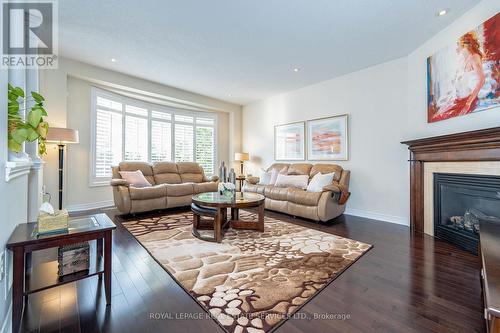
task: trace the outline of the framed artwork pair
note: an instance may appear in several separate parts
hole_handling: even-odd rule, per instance
[[[274,159],[280,161],[291,161],[310,160],[317,161],[348,160],[348,114],[336,116],[316,119],[275,126],[274,133]]]

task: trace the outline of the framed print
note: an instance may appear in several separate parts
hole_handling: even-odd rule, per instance
[[[442,49],[427,59],[427,84],[428,124],[481,111],[493,112],[491,109],[500,107],[500,12],[487,21],[453,41],[452,45]]]
[[[289,161],[298,160],[305,160],[305,121],[275,126],[274,135],[274,154],[275,160]]]
[[[308,160],[348,160],[348,115],[341,115],[332,117],[311,120],[307,121],[307,156]]]

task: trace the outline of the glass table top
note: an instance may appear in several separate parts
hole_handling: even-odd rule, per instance
[[[217,203],[223,204],[228,203],[226,204],[241,203],[253,203],[258,202],[266,198],[262,195],[255,193],[241,192],[237,192],[232,196],[228,196],[221,194],[218,192],[207,192],[205,193],[198,194],[191,197],[196,201],[201,203],[214,204],[219,204]]]

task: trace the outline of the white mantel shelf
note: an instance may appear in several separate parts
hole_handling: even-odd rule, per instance
[[[5,166],[6,170],[5,175],[5,182],[9,182],[14,179],[29,174],[31,169],[34,165],[33,161],[29,160],[24,160],[20,161],[10,161],[6,162]]]

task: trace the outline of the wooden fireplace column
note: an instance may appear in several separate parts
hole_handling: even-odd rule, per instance
[[[410,152],[410,226],[412,231],[417,232],[424,232],[424,162],[460,162],[483,161],[500,161],[500,127],[491,128],[447,135],[404,141],[400,143],[407,145]]]

